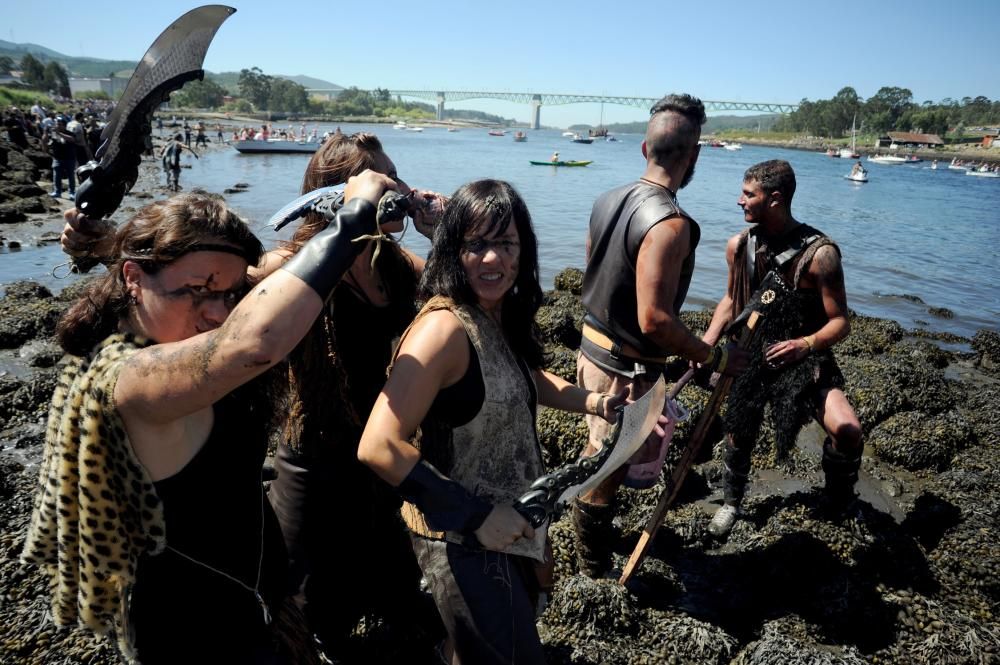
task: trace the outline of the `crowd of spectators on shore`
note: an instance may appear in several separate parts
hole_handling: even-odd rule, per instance
[[[99,145],[102,129],[114,109],[114,102],[103,100],[74,100],[62,98],[53,98],[59,110],[46,108],[39,99],[27,111],[14,105],[3,111],[2,124],[8,139],[16,145],[24,149],[29,147],[29,138],[37,139],[43,148],[52,158],[52,179],[54,186],[51,196],[61,198],[63,191],[62,183],[65,178],[68,184],[69,199],[73,198],[76,189],[75,174],[76,166],[92,159]]]

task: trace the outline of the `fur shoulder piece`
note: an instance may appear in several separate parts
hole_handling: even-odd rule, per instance
[[[67,625],[76,620],[103,636],[116,627],[120,644],[126,641],[118,623],[121,618],[125,590],[134,580],[137,561],[142,554],[160,552],[165,545],[165,529],[161,502],[149,477],[136,458],[114,404],[114,389],[125,360],[150,341],[117,333],[105,339],[85,358],[69,356],[55,390],[49,413],[39,487],[21,561],[40,565],[50,577],[53,616],[58,624]]]

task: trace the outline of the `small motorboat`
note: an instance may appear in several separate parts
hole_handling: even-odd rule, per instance
[[[447,130],[449,132],[458,132],[459,130],[459,128],[455,127],[448,127]]]
[[[576,133],[571,131],[566,131],[562,133],[563,138],[564,137],[572,137],[576,135]]]
[[[415,126],[413,127],[406,127],[407,132],[408,131],[415,132],[423,132],[425,128],[421,127]]]
[[[247,139],[229,143],[238,151],[244,154],[260,154],[264,153],[279,154],[306,153],[315,153],[322,143],[318,141],[294,141],[279,139],[257,140]]]
[[[606,142],[618,142],[619,140],[613,135],[609,135],[605,138]]]
[[[488,133],[491,136],[505,136],[507,131],[498,129],[493,129],[495,130],[489,130]]]
[[[539,161],[529,160],[531,165],[538,165],[553,166],[557,167],[561,166],[570,167],[580,167],[589,165],[593,160],[587,161]]]
[[[742,150],[742,145],[739,143],[728,143],[728,142],[723,145],[724,149],[731,151],[735,151]]]
[[[839,158],[848,159],[859,159],[860,155],[850,148],[841,148],[838,154]]]
[[[869,162],[886,165],[899,165],[908,163],[906,158],[893,155],[871,155],[867,158]]]
[[[1000,178],[1000,172],[988,170],[976,169],[970,169],[966,170],[966,176],[972,176],[990,178]]]
[[[526,142],[527,138],[526,134],[522,131],[516,131],[512,138],[516,142]]]
[[[575,133],[572,138],[571,141],[575,143],[592,144],[594,139],[591,137],[585,137],[578,133]]]
[[[406,122],[401,120],[396,122],[393,126],[394,131],[395,130],[405,130],[409,127],[408,126]]]
[[[862,169],[857,171],[853,171],[843,177],[850,181],[858,183],[868,183],[868,174],[866,170]]]

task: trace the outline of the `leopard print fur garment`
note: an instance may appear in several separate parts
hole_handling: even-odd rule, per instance
[[[147,473],[136,458],[114,403],[114,389],[121,369],[128,357],[151,342],[134,336],[115,334],[104,340],[87,358],[69,356],[55,390],[49,413],[39,487],[21,561],[41,566],[49,577],[54,619],[60,625],[68,625],[77,620],[101,636],[114,631],[126,657],[131,650],[122,623],[126,590],[134,580],[137,561],[141,555],[159,553],[166,543],[162,504]]]

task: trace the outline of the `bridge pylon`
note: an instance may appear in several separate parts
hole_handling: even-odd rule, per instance
[[[437,92],[436,117],[436,121],[442,121],[444,118],[444,114],[445,92]]]
[[[533,94],[530,103],[531,107],[531,117],[530,128],[535,130],[540,129],[540,111],[542,104],[542,98],[540,94]]]

